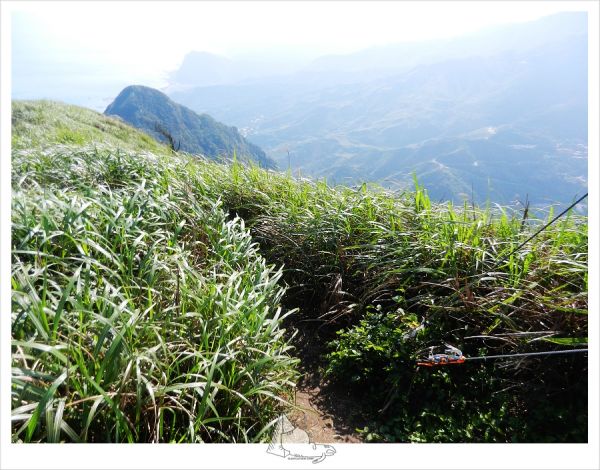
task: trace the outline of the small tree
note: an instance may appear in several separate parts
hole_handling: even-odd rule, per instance
[[[176,146],[175,140],[172,134],[164,127],[160,123],[156,122],[154,127],[155,131],[164,137],[167,141],[171,150],[175,152],[179,150],[181,143],[179,139]]]

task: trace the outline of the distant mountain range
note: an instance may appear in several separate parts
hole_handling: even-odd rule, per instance
[[[257,162],[261,166],[267,168],[275,168],[276,164],[258,146],[247,141],[238,131],[235,127],[229,127],[217,121],[207,114],[198,114],[186,107],[176,103],[163,93],[157,90],[143,86],[127,86],[106,109],[104,114],[118,116],[128,123],[144,131],[159,140],[165,142],[172,138],[175,148],[194,154],[201,154],[207,157],[216,158],[231,159],[235,153],[238,159]]]
[[[373,180],[391,188],[409,187],[413,171],[435,199],[460,201],[464,198],[508,204],[528,197],[533,204],[565,203],[587,191],[587,13],[565,13],[546,17],[534,22],[511,25],[460,38],[376,47],[350,55],[322,57],[296,73],[278,77],[244,77],[234,84],[230,74],[220,83],[214,69],[210,86],[204,86],[202,71],[194,68],[191,59],[178,76],[185,77],[186,88],[171,92],[171,97],[199,112],[205,112],[239,127],[242,134],[265,150],[282,167],[288,167],[288,150],[293,170],[339,183],[353,184]],[[211,60],[225,71],[234,68],[230,61]],[[196,75],[199,86],[192,87]]]
[[[204,52],[194,51],[187,54],[179,68],[170,74],[169,79],[168,93],[187,89],[199,86],[208,86],[249,82],[262,79],[266,76],[279,76],[287,74],[299,67],[282,61],[258,60],[235,60]]]

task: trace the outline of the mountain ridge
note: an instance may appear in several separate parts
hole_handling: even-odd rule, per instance
[[[104,112],[105,115],[115,115],[137,128],[143,130],[161,142],[166,142],[172,137],[178,149],[190,153],[199,153],[210,158],[224,158],[231,159],[234,155],[241,160],[253,161],[266,168],[275,168],[276,164],[256,145],[246,140],[238,131],[236,127],[227,126],[205,113],[199,114],[188,108],[173,101],[166,95],[158,90],[140,85],[130,85],[122,90]]]

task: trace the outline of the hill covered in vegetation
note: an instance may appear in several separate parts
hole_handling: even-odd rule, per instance
[[[256,161],[260,166],[267,168],[276,168],[275,163],[257,146],[248,141],[240,135],[236,128],[227,126],[215,120],[207,114],[197,114],[190,109],[176,103],[160,91],[144,86],[127,86],[106,109],[104,114],[118,116],[131,125],[148,133],[160,141],[167,142],[171,139],[174,147],[179,150],[194,154],[201,154],[207,157],[218,159],[232,159],[234,154],[242,160]]]
[[[255,442],[267,440],[274,418],[289,407],[306,356],[312,357],[324,391],[341,387],[353,403],[363,440],[391,442],[587,442],[587,354],[571,354],[467,363],[450,367],[422,368],[414,363],[428,347],[450,343],[468,356],[566,350],[587,343],[587,218],[570,213],[515,251],[553,212],[525,216],[509,209],[432,203],[420,185],[410,192],[391,193],[375,187],[341,188],[237,163],[226,165],[171,150],[121,122],[88,110],[50,102],[13,102],[12,207],[12,429],[14,442]]]

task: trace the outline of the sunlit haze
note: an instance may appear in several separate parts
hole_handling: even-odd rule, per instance
[[[283,65],[304,62],[321,55],[349,53],[375,45],[457,36],[505,23],[528,21],[560,11],[581,9],[575,2],[284,2],[21,2],[12,4],[12,30],[14,79],[13,90],[14,97],[35,98],[33,90],[42,90],[40,75],[49,81],[65,72],[84,83],[88,80],[138,82],[153,86],[164,85],[167,72],[178,67],[186,53],[193,51],[205,51],[233,58],[247,57],[277,61]],[[33,76],[38,78],[29,88]]]

